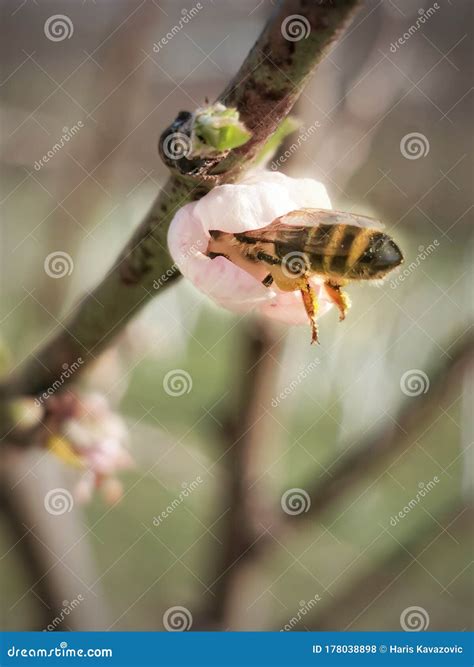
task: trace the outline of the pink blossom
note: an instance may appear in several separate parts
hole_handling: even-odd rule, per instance
[[[101,487],[107,501],[111,503],[119,499],[122,492],[121,484],[116,477],[116,472],[132,467],[132,459],[124,445],[127,438],[127,430],[121,417],[112,411],[105,397],[100,394],[94,393],[79,395],[69,392],[50,398],[45,423],[50,435],[46,444],[50,450],[65,462],[83,471],[75,490],[77,499],[83,502],[89,500],[95,487]]]
[[[233,233],[249,231],[265,227],[278,217],[301,208],[331,209],[331,203],[325,188],[322,184],[312,179],[294,179],[279,173],[264,171],[256,171],[237,184],[217,186],[197,202],[187,204],[176,213],[169,229],[168,241],[171,254],[182,274],[187,278],[201,291],[220,305],[232,311],[243,313],[253,310],[288,324],[306,324],[308,320],[300,291],[290,292],[282,291],[274,284],[269,288],[261,284],[269,270],[263,263],[257,264],[253,275],[221,256],[211,259],[206,253],[210,238],[209,231],[214,230]],[[319,316],[325,313],[332,305],[326,295],[322,279],[313,276],[310,280],[319,302]]]

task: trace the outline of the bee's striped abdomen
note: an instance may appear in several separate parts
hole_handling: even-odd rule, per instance
[[[326,225],[322,224],[314,227],[309,230],[303,249],[310,259],[312,271],[338,277],[345,276],[352,265],[364,251],[370,242],[371,230],[353,225],[339,224]]]
[[[325,273],[327,270],[327,266],[329,249],[338,243],[343,225],[318,225],[310,229],[305,243],[304,250],[307,253],[311,263],[311,268],[318,273]]]
[[[360,236],[361,229],[353,226],[346,226],[342,237],[340,241],[340,245],[339,252],[331,256],[328,268],[328,272],[333,274],[342,275],[347,271],[349,263],[349,258],[352,247],[356,245],[357,240]]]

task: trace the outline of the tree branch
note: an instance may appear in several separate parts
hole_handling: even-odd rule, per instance
[[[93,292],[82,300],[59,333],[0,385],[0,397],[8,398],[20,395],[35,395],[47,390],[61,374],[65,364],[71,365],[82,357],[81,370],[111,342],[130,319],[158,291],[152,285],[158,279],[161,289],[170,285],[179,274],[168,253],[166,239],[169,225],[176,211],[187,203],[198,199],[215,185],[235,181],[246,168],[250,167],[262,147],[294,105],[309,77],[331,44],[344,28],[359,0],[285,0],[273,15],[235,77],[219,98],[228,106],[234,105],[253,137],[244,145],[216,158],[165,160],[172,172],[172,176],[112,268]],[[296,14],[303,21],[307,35],[297,41],[286,40],[283,34],[285,19]],[[162,134],[161,143],[170,132],[180,131],[189,120],[189,114],[184,113]],[[10,427],[5,418],[4,432]]]
[[[408,397],[400,407],[394,421],[387,422],[370,433],[362,443],[356,443],[342,456],[322,482],[303,485],[311,497],[311,507],[308,513],[290,517],[292,525],[300,519],[320,514],[338,498],[361,479],[361,475],[366,476],[379,469],[386,458],[390,458],[412,445],[413,441],[410,437],[422,427],[443,404],[455,386],[459,384],[464,372],[474,364],[474,337],[470,332],[459,339],[456,345],[452,346],[451,357],[447,362],[441,363],[429,373],[430,387],[428,392],[415,397]]]
[[[429,373],[430,387],[428,392],[415,397],[409,397],[403,402],[394,419],[385,423],[379,428],[374,428],[362,442],[353,444],[332,468],[330,472],[322,481],[307,483],[303,479],[299,486],[307,491],[311,499],[310,510],[301,514],[282,517],[278,511],[278,519],[271,526],[272,537],[268,537],[265,533],[251,546],[246,555],[250,558],[257,558],[274,545],[274,537],[303,527],[306,521],[313,521],[345,493],[349,492],[361,479],[382,468],[386,459],[390,459],[412,445],[414,435],[432,415],[444,405],[453,388],[460,383],[460,379],[474,363],[474,338],[471,333],[466,333],[452,347],[451,357],[447,362],[441,363]]]
[[[414,533],[403,543],[396,544],[394,549],[381,557],[369,570],[361,573],[334,599],[322,609],[316,608],[315,613],[304,620],[305,627],[312,631],[352,631],[369,629],[364,615],[377,600],[380,607],[390,609],[394,595],[393,586],[402,587],[406,596],[410,597],[411,593],[409,580],[401,579],[405,572],[413,577],[409,570],[427,550],[448,528],[459,540],[468,538],[472,529],[474,514],[472,507],[465,505],[458,500],[443,508],[441,514],[436,517],[436,522],[431,521],[421,522]],[[287,622],[286,618],[277,627],[283,627]],[[302,630],[302,628],[296,625],[295,630]],[[466,570],[466,585],[468,575]],[[400,598],[395,594],[400,603]]]
[[[217,527],[222,537],[222,548],[215,547],[217,562],[212,572],[214,582],[211,586],[214,595],[196,618],[195,626],[202,630],[225,628],[228,622],[234,596],[239,584],[240,566],[245,560],[245,554],[251,547],[260,532],[259,519],[265,511],[265,505],[258,490],[254,487],[262,443],[268,441],[269,424],[264,407],[268,402],[274,382],[280,343],[272,333],[265,321],[251,322],[242,337],[242,358],[239,369],[240,380],[237,384],[230,414],[225,415],[222,427],[224,452],[219,462],[225,469],[220,510],[227,509]]]

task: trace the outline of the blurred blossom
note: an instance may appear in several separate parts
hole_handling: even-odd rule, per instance
[[[91,498],[94,488],[101,488],[106,501],[111,504],[119,500],[122,494],[122,485],[116,476],[117,472],[131,467],[133,462],[124,445],[127,438],[127,430],[125,424],[119,415],[113,412],[105,396],[95,393],[79,395],[68,392],[51,398],[48,403],[45,424],[49,434],[46,445],[49,450],[65,462],[83,471],[75,490],[76,499],[84,503]]]

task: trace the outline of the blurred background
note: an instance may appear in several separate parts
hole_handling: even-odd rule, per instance
[[[277,167],[290,175],[314,177],[326,184],[335,208],[371,215],[383,221],[406,255],[405,266],[381,287],[350,287],[353,308],[342,325],[333,310],[320,321],[321,345],[310,347],[308,327],[289,329],[220,311],[185,281],[174,284],[146,307],[80,382],[107,395],[127,422],[135,468],[123,475],[125,493],[121,503],[108,508],[100,497],[57,517],[45,512],[44,495],[57,486],[72,489],[76,475],[43,450],[3,451],[1,462],[0,560],[1,609],[4,629],[163,630],[174,607],[192,629],[251,630],[398,630],[413,622],[431,630],[465,630],[472,625],[472,378],[472,339],[467,338],[472,315],[472,7],[469,0],[444,0],[422,7],[408,0],[366,0],[351,26],[327,56],[303,94],[294,113],[302,125],[282,147]],[[270,0],[212,1],[183,5],[180,0],[104,0],[64,1],[2,0],[1,243],[0,362],[5,374],[41,346],[78,299],[99,281],[145,213],[168,175],[157,154],[157,139],[180,110],[191,110],[216,97],[239,67],[273,9]],[[55,251],[69,254],[72,270],[58,280],[45,272],[45,259]],[[175,397],[164,390],[163,377],[179,368],[188,375],[186,391]],[[47,36],[46,22],[54,15],[66,16],[66,36]],[[71,139],[45,163],[40,161],[66,133]]]

